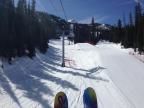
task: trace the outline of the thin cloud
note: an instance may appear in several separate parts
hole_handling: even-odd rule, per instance
[[[95,16],[94,18],[96,23],[104,23],[107,19],[111,18],[108,16]],[[86,24],[90,24],[92,20],[92,17],[88,17],[88,18],[83,19],[79,21],[79,23]]]
[[[135,3],[139,3],[143,6],[144,6],[144,2],[143,4],[144,0],[126,0],[126,1],[119,3],[119,6],[129,5]]]
[[[135,2],[140,3],[142,1],[138,0],[134,0]]]
[[[96,22],[100,22],[101,23],[110,18],[109,16],[100,16],[100,17],[95,19]]]
[[[120,6],[129,5],[134,3],[133,0],[129,0],[119,3]]]

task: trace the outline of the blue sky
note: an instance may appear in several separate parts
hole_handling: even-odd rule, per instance
[[[124,13],[127,18],[129,16],[129,12],[134,12],[135,2],[138,0],[62,0],[64,7],[65,8],[68,19],[75,19],[76,21],[85,22],[90,21],[92,17],[95,17],[95,22],[104,23],[112,24],[116,24],[118,19],[123,17],[123,15]],[[37,0],[37,9],[44,11],[48,11],[47,12],[64,18],[63,11],[62,13],[62,8],[61,8],[59,0]]]

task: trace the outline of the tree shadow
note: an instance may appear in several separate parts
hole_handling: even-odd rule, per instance
[[[98,74],[99,73],[106,69],[105,67],[97,66],[98,67],[93,68],[89,70],[88,69],[87,75],[90,75],[94,73]]]
[[[8,83],[10,82],[16,86],[16,89],[23,91],[23,92],[22,96],[26,97],[38,103],[44,107],[45,108],[50,108],[50,106],[48,103],[48,99],[44,99],[43,96],[43,95],[47,95],[54,96],[53,92],[50,88],[48,84],[41,81],[44,80],[51,82],[49,83],[54,83],[63,88],[69,88],[76,91],[80,90],[75,85],[68,81],[61,78],[57,77],[56,73],[70,74],[70,75],[83,77],[86,78],[95,80],[108,81],[108,80],[101,77],[97,77],[92,75],[89,75],[100,70],[104,69],[106,69],[101,67],[89,70],[77,69],[71,68],[67,68],[63,69],[60,64],[61,58],[58,53],[61,53],[61,50],[50,46],[47,53],[45,55],[39,54],[32,60],[28,58],[21,58],[16,61],[15,62],[13,65],[6,65],[3,72],[0,75],[0,82],[4,82],[5,83],[0,83],[0,85],[19,106],[21,108],[22,108],[18,98],[15,93],[11,87],[12,86]],[[53,72],[54,70],[54,74]],[[6,82],[6,86],[5,84]]]
[[[96,73],[97,74],[101,72],[107,68],[99,66],[98,66],[89,70],[74,68],[67,67],[66,66],[67,70],[63,70],[63,67],[62,69],[60,63],[54,63],[57,61],[61,61],[61,56],[56,57],[56,58],[54,57],[58,55],[56,54],[61,51],[58,50],[60,49],[55,49],[54,47],[50,47],[52,48],[52,51],[50,49],[50,52],[56,52],[56,53],[51,53],[53,55],[50,55],[54,58],[49,59],[49,57],[48,57],[50,54],[49,52],[47,56],[44,55],[44,57],[40,56],[43,58],[40,58],[38,57],[39,60],[43,66],[48,67],[46,68],[50,71],[51,70],[55,70],[57,72],[65,74],[70,74],[74,76],[80,76],[86,78],[97,80],[106,81],[104,82],[109,82],[109,80],[99,76],[92,76],[93,73]],[[80,73],[81,70],[83,73]]]
[[[74,72],[72,71],[66,71],[63,73],[68,73],[73,75],[76,76],[82,76],[82,77],[96,80],[107,82],[109,82],[109,80],[100,76],[97,76],[92,75],[94,72],[95,74],[96,75],[100,73],[104,70],[108,68],[100,67],[102,66],[98,66],[89,70],[84,69],[70,68],[74,70]],[[79,73],[80,70],[81,72],[82,70],[83,74]],[[68,66],[68,68],[69,68],[69,67]],[[85,73],[86,73],[86,74],[85,75]]]
[[[15,102],[22,108],[18,98],[15,91],[13,91],[9,83],[10,82],[16,86],[16,89],[23,91],[23,92],[22,96],[26,97],[38,103],[44,107],[45,108],[49,108],[50,106],[48,103],[48,99],[44,99],[43,96],[43,95],[47,95],[54,96],[53,92],[49,87],[49,85],[45,85],[47,84],[41,81],[44,80],[50,81],[50,83],[54,83],[62,87],[63,88],[69,88],[74,90],[77,91],[79,90],[75,85],[68,81],[58,77],[51,74],[49,74],[56,70],[52,70],[52,68],[50,68],[45,64],[53,65],[51,66],[55,67],[55,65],[60,66],[60,64],[56,62],[61,60],[59,56],[57,56],[57,51],[56,49],[51,47],[48,52],[44,55],[41,55],[37,57],[32,60],[28,58],[21,58],[16,61],[15,62],[13,65],[6,65],[3,72],[0,76],[0,82],[4,82],[6,83],[6,87],[4,84],[5,83],[0,83],[2,88],[6,91],[13,100]],[[53,58],[50,57],[52,56]],[[58,52],[60,52],[59,50]]]
[[[11,85],[10,85],[6,75],[4,74],[3,70],[0,70],[0,85],[7,94],[8,92],[8,94],[17,104],[20,108],[22,108],[22,107],[17,97],[13,91]]]
[[[50,107],[47,100],[42,98],[43,93],[44,94],[48,94],[52,96],[53,96],[53,93],[50,88],[47,88],[49,87],[44,84],[46,83],[40,82],[42,81],[38,78],[35,78],[34,75],[32,75],[28,73],[19,65],[19,67],[18,65],[15,69],[16,69],[15,71],[11,71],[11,70],[15,70],[13,69],[7,70],[4,71],[5,74],[9,81],[15,85],[17,87],[15,88],[23,91],[22,97],[23,96],[28,97],[30,99],[39,103],[44,107]],[[19,105],[21,104],[17,102],[19,101],[17,101],[10,95],[13,100]],[[7,91],[5,91],[9,94],[11,94],[11,92]]]
[[[36,60],[35,63],[35,68],[31,68],[22,66],[20,67],[23,67],[26,72],[28,72],[29,75],[36,77],[40,79],[42,79],[50,81],[57,84],[58,85],[62,86],[64,88],[70,88],[77,91],[79,89],[75,87],[76,86],[71,83],[67,81],[57,77],[50,74],[49,75],[50,71],[56,71],[51,68],[49,67],[51,66],[45,66],[45,64],[41,64],[40,62]],[[42,70],[41,69],[41,68],[45,69],[45,67],[47,72],[45,72]],[[41,66],[43,67],[40,67]]]
[[[74,76],[78,76],[86,78],[95,80],[99,80],[107,82],[109,82],[109,80],[99,76],[92,76],[93,73],[97,73],[95,74],[101,73],[99,72],[103,70],[107,68],[102,67],[97,67],[90,70],[87,70],[81,69],[72,68],[66,67],[71,70],[63,70],[59,68],[57,68],[53,66],[46,64],[42,64],[45,65],[47,67],[49,68],[47,69],[54,70],[57,72],[65,74],[70,74]],[[84,72],[82,73],[78,72],[80,71]]]

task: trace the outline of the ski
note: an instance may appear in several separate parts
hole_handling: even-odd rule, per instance
[[[68,100],[66,94],[64,92],[61,92],[57,93],[55,97],[54,108],[68,108]]]
[[[84,90],[83,98],[84,108],[98,108],[97,99],[96,94],[94,89],[90,87],[88,87],[88,88]]]

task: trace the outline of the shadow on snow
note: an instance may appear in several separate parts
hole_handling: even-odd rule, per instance
[[[48,104],[48,100],[43,98],[43,97],[41,96],[46,95],[54,96],[53,92],[45,83],[41,81],[42,79],[52,82],[50,83],[55,83],[63,88],[69,88],[74,90],[77,91],[79,90],[75,85],[70,82],[66,81],[68,80],[63,80],[62,78],[56,77],[57,75],[54,76],[53,71],[60,73],[69,74],[73,75],[74,76],[80,76],[86,78],[97,80],[107,81],[108,80],[98,77],[96,77],[89,74],[91,74],[97,71],[105,69],[106,68],[98,67],[96,68],[91,70],[71,69],[71,71],[67,70],[69,69],[68,67],[66,71],[65,69],[64,71],[60,64],[61,58],[62,57],[57,54],[60,53],[61,53],[60,50],[51,46],[50,47],[45,55],[39,54],[32,60],[28,58],[20,58],[20,60],[14,61],[16,62],[12,65],[10,66],[9,64],[2,72],[1,70],[0,79],[0,85],[19,106],[21,108],[23,108],[22,107],[17,96],[16,97],[16,93],[12,88],[10,83],[14,84],[16,86],[16,90],[17,89],[24,91],[22,95],[36,102],[37,102],[45,108],[49,108],[51,106]],[[78,71],[85,71],[86,74],[83,74]]]

